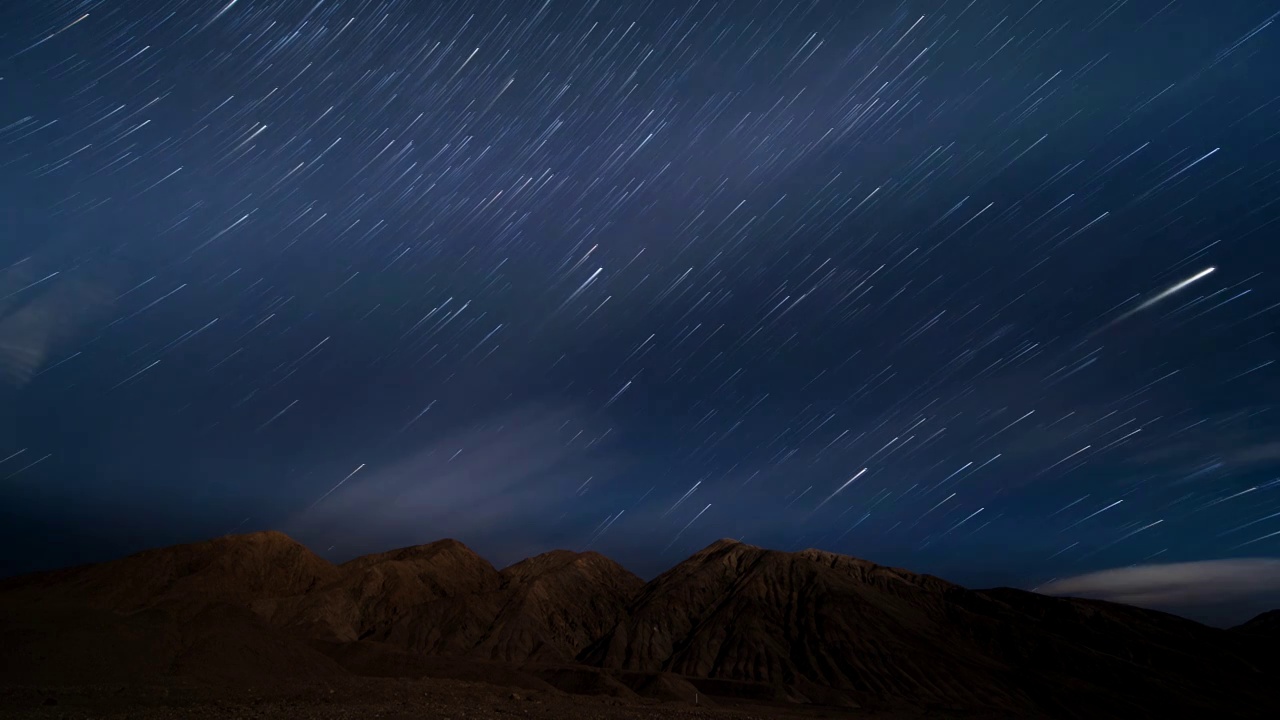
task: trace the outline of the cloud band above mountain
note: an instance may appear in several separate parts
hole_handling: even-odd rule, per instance
[[[1141,565],[1107,570],[1056,580],[1036,589],[1043,594],[1092,598],[1148,607],[1179,607],[1230,603],[1263,595],[1280,594],[1280,558],[1243,558],[1181,563]]]

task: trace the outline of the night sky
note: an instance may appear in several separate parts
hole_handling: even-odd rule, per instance
[[[1280,556],[1280,281],[1280,1],[1052,0],[1005,2],[426,0],[11,0],[0,9],[0,570],[17,573],[225,533],[279,528],[332,559],[455,536],[500,565],[552,547],[600,550],[647,577],[721,536],[781,549],[818,547],[979,585],[1034,586],[1111,567]]]

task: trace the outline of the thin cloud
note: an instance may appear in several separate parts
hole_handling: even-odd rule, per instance
[[[454,537],[483,550],[506,553],[508,548],[539,547],[553,537],[565,516],[584,511],[590,504],[590,485],[605,482],[602,471],[607,457],[584,449],[585,440],[569,442],[590,420],[568,409],[534,406],[493,417],[468,428],[436,438],[408,457],[386,466],[367,465],[336,488],[317,488],[317,500],[286,524],[292,535],[321,548],[337,544],[340,555],[374,551]]]
[[[44,274],[28,270],[24,264],[0,274],[0,382],[17,387],[25,386],[44,368],[57,359],[56,355],[89,322],[103,314],[112,304],[107,284],[98,279],[88,279],[55,272]]]
[[[1230,604],[1280,594],[1280,558],[1243,558],[1181,563],[1142,565],[1113,569],[1057,580],[1040,587],[1037,591],[1049,595],[1081,597],[1106,600],[1149,608],[1171,608]]]

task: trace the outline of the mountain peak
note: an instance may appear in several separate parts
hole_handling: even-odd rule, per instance
[[[451,557],[470,562],[477,562],[487,566],[488,562],[472,549],[460,541],[452,538],[447,538],[428,543],[408,546],[378,553],[373,553],[353,558],[342,565],[346,566],[357,567],[386,562],[403,562],[427,560],[438,557]]]
[[[296,595],[333,580],[338,574],[337,568],[282,532],[269,530],[250,533],[227,535],[208,540],[142,551],[116,560],[33,576],[25,582],[20,579],[11,587],[37,593],[50,586],[61,586],[72,591],[72,595],[92,605],[117,611],[130,612],[160,606],[179,606],[193,612],[215,602],[244,606],[254,599]]]
[[[722,538],[713,542],[695,554],[696,556],[737,549],[760,549],[752,545],[747,544],[737,539],[729,538]]]
[[[580,564],[589,559],[591,555],[602,557],[595,553],[580,553],[565,549],[554,549],[518,561],[508,566],[501,571],[505,574],[520,575],[544,571],[548,569],[573,564]]]
[[[255,531],[245,533],[233,533],[222,536],[222,540],[235,540],[248,542],[271,543],[284,543],[294,545],[301,545],[297,541],[282,531],[271,529]]]
[[[556,549],[522,560],[503,569],[500,574],[510,582],[521,582],[538,581],[567,572],[574,573],[590,582],[604,583],[628,588],[627,593],[637,590],[644,582],[614,560],[594,551],[580,552]]]

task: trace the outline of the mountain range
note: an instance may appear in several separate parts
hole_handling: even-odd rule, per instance
[[[0,580],[0,676],[7,685],[92,684],[170,678],[229,685],[270,681],[324,681],[355,676],[461,678],[517,687],[684,702],[744,699],[834,708],[1013,717],[1263,717],[1280,710],[1280,694],[1271,683],[1280,664],[1274,653],[1280,614],[1274,611],[1227,631],[1171,615],[1102,601],[1051,597],[1009,588],[971,590],[934,577],[822,551],[780,552],[729,540],[719,540],[647,583],[601,554],[552,551],[499,570],[458,541],[444,540],[332,564],[280,532],[262,532],[152,550],[104,563]]]

